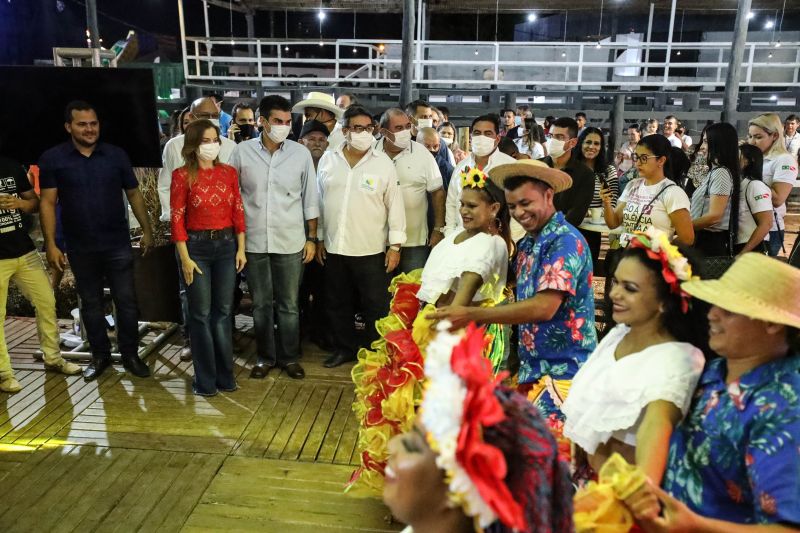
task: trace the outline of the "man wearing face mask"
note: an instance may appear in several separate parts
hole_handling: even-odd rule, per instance
[[[384,112],[380,120],[380,131],[382,138],[376,145],[376,150],[384,152],[393,161],[399,180],[405,211],[407,239],[401,251],[401,257],[397,273],[406,273],[424,266],[431,248],[443,238],[445,193],[442,187],[442,177],[435,160],[423,145],[411,139],[411,121],[404,111],[398,108],[390,108]],[[428,195],[430,193],[434,216],[434,225],[429,237],[427,223]]]
[[[181,134],[169,140],[164,147],[162,158],[162,167],[159,173],[157,187],[161,209],[160,221],[167,222],[171,221],[170,194],[173,172],[186,164],[181,153],[184,147],[185,135]],[[213,97],[203,97],[193,101],[187,114],[190,123],[200,119],[208,119],[215,125],[219,127],[220,111]],[[184,346],[180,356],[181,361],[191,361],[191,355],[188,330],[188,304],[186,296],[186,287],[179,267],[178,277],[183,320]],[[221,135],[220,151],[218,156],[220,163],[228,163],[237,143]]]
[[[240,102],[235,104],[232,111],[233,121],[228,130],[228,138],[232,140],[238,144],[242,142],[257,137],[258,133],[256,126],[255,111],[249,104]]]
[[[446,222],[445,235],[462,227],[462,221],[459,211],[462,186],[458,176],[465,167],[477,167],[485,172],[498,165],[510,163],[514,163],[515,159],[501,152],[497,148],[499,142],[500,120],[499,116],[495,114],[489,114],[476,117],[471,126],[471,153],[455,167],[448,186],[446,202]]]
[[[322,123],[327,127],[329,132],[328,141],[328,151],[332,151],[341,146],[345,140],[342,128],[338,121],[342,116],[344,110],[337,106],[333,96],[325,93],[317,92],[310,92],[307,99],[297,102],[292,108],[292,113],[303,113],[306,121],[311,120],[315,120]]]
[[[279,366],[293,379],[302,379],[305,374],[300,362],[299,292],[303,266],[313,259],[316,251],[319,210],[316,174],[311,155],[305,147],[287,138],[291,129],[291,106],[288,100],[277,95],[263,97],[259,105],[259,123],[263,131],[259,137],[242,143],[235,148],[230,164],[238,170],[246,221],[247,280],[253,300],[253,314],[257,351],[257,362],[251,372],[251,378],[263,379],[273,367]],[[280,336],[275,334],[276,321]]]
[[[387,274],[395,270],[400,262],[401,246],[406,242],[406,223],[403,197],[393,162],[387,155],[374,148],[374,124],[370,113],[361,106],[351,106],[344,112],[343,123],[347,143],[325,153],[320,161],[317,174],[320,197],[320,236],[325,235],[317,249],[317,261],[325,266],[326,299],[334,351],[324,363],[325,367],[334,367],[356,359],[357,349],[367,348],[378,336],[373,324],[387,312],[389,299]],[[357,303],[368,326],[358,339],[352,321]]]
[[[565,171],[572,179],[572,187],[555,195],[554,202],[556,209],[562,212],[569,223],[576,227],[582,223],[587,213],[593,197],[595,177],[592,171],[585,165],[572,157],[572,150],[576,148],[578,140],[578,123],[570,117],[560,117],[553,122],[550,129],[550,138],[546,144],[548,156],[539,160],[545,162],[549,167]]]
[[[444,143],[443,139],[435,129],[431,128],[422,128],[420,132],[421,141],[434,158],[442,177],[442,183],[444,191],[447,191],[451,176],[455,166],[451,163],[449,158],[441,152],[441,147]]]

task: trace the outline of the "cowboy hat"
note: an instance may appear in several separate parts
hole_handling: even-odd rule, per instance
[[[557,193],[564,191],[572,186],[572,179],[566,172],[548,167],[545,163],[535,160],[521,160],[513,163],[499,165],[489,170],[489,177],[491,181],[501,188],[505,188],[504,184],[507,178],[522,176],[529,177],[542,182],[546,183]]]
[[[692,296],[733,313],[739,314],[758,320],[800,328],[800,270],[778,260],[756,253],[747,253],[735,261],[719,280],[698,280],[684,282],[680,287]]]
[[[334,98],[332,95],[320,92],[310,92],[307,99],[299,101],[293,106],[292,111],[294,113],[302,113],[306,107],[312,107],[326,110],[334,114],[337,119],[342,118],[343,110],[337,106],[336,106]]]

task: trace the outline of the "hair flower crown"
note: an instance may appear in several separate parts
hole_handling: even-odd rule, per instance
[[[481,355],[488,341],[483,329],[471,323],[466,329],[464,336],[451,334],[447,330],[450,325],[446,320],[437,325],[438,335],[428,346],[425,364],[426,386],[419,415],[427,433],[428,443],[437,454],[436,463],[444,472],[451,502],[462,507],[466,515],[474,518],[477,528],[485,528],[497,520],[513,529],[526,530],[527,524],[522,508],[511,493],[505,480],[509,468],[501,449],[484,441],[483,429],[504,421],[506,417],[500,402],[493,392],[506,373],[494,377],[490,361]]]
[[[471,188],[478,188],[482,189],[485,188],[487,176],[482,170],[476,167],[471,167],[467,166],[460,172],[460,176],[462,188],[470,187]]]
[[[636,232],[630,243],[631,247],[644,249],[650,258],[661,262],[662,268],[661,272],[664,279],[669,286],[672,293],[680,295],[682,299],[681,309],[683,313],[688,312],[690,295],[681,289],[681,283],[699,278],[692,276],[692,268],[688,260],[679,250],[676,246],[671,243],[666,233],[653,227],[649,227],[644,232],[640,231]]]

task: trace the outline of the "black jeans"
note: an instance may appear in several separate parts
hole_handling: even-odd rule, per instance
[[[116,329],[119,352],[124,356],[136,356],[138,352],[138,311],[134,284],[132,248],[128,246],[120,249],[98,252],[88,252],[70,251],[68,256],[70,265],[76,280],[77,290],[81,300],[81,313],[93,358],[98,359],[110,358],[111,345],[107,335],[107,326],[104,309],[104,281],[108,280],[116,312]]]
[[[325,268],[326,302],[334,349],[344,351],[354,357],[360,347],[367,347],[379,337],[374,323],[388,312],[390,297],[388,290],[388,277],[384,263],[386,257],[383,253],[369,256],[353,257],[328,253]],[[362,335],[356,335],[354,324],[354,315],[357,310],[362,311],[366,327]]]

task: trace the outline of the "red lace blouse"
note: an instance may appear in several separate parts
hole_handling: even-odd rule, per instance
[[[245,232],[244,211],[239,189],[237,172],[232,166],[217,163],[212,169],[199,169],[198,175],[193,185],[189,188],[187,167],[177,168],[172,175],[170,198],[172,239],[176,242],[188,240],[187,230],[214,230],[233,227],[236,234]]]

